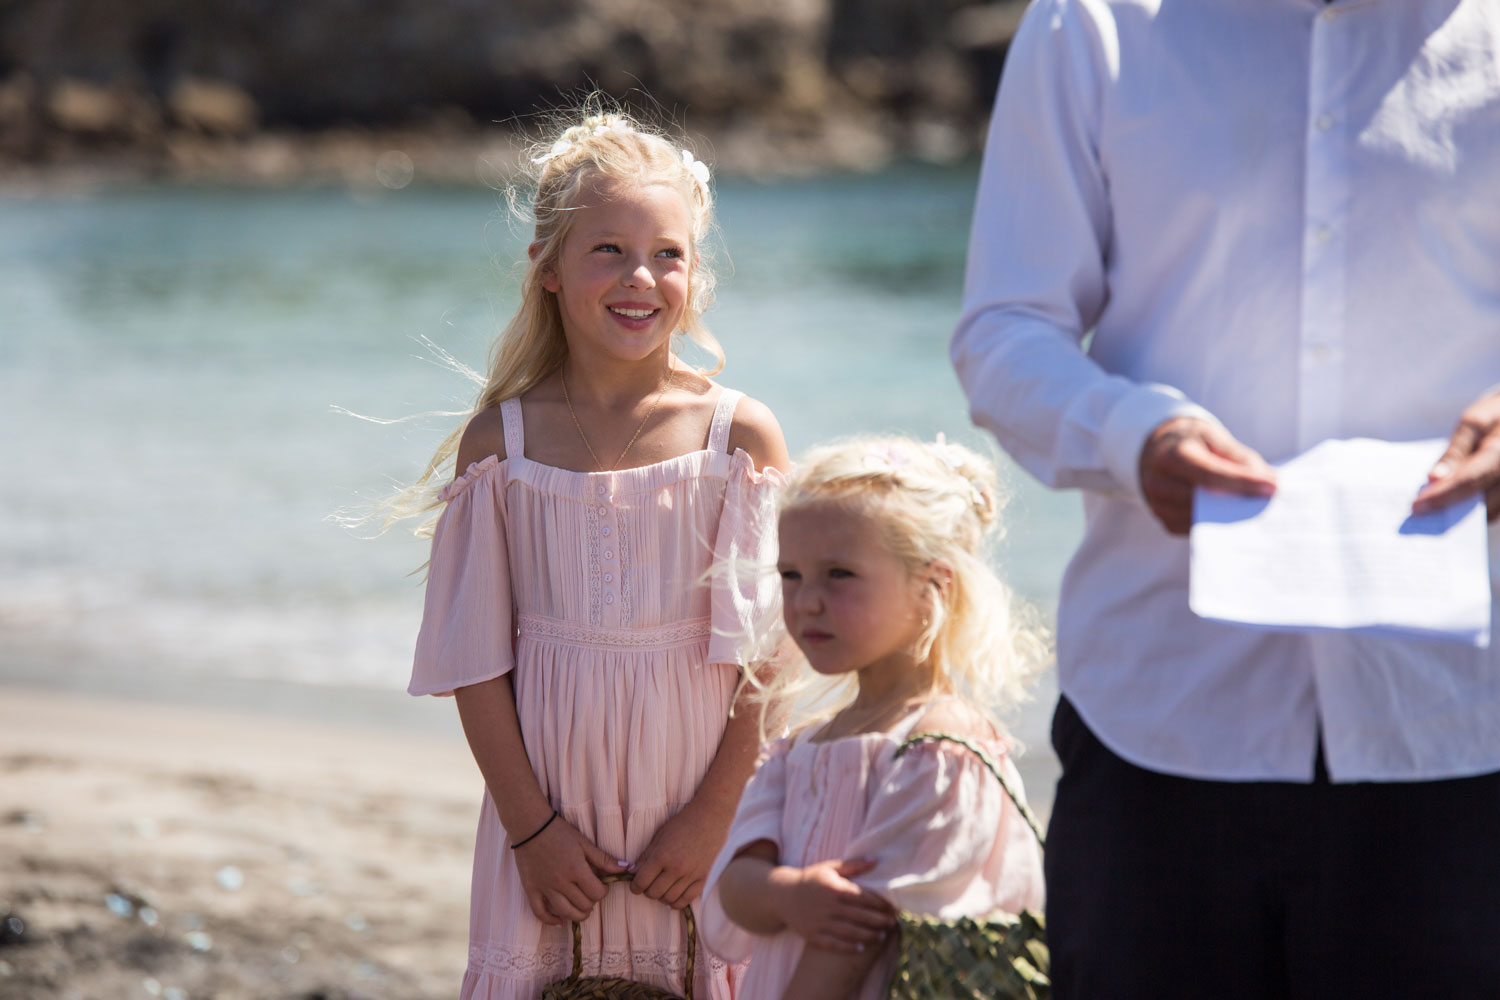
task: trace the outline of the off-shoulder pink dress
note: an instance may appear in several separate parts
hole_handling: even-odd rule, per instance
[[[949,919],[1041,907],[1044,894],[1040,850],[1023,817],[974,754],[949,742],[919,743],[897,760],[894,753],[919,719],[919,711],[890,733],[863,734],[817,743],[803,734],[771,744],[746,790],[726,843],[710,873],[699,909],[699,929],[713,953],[724,961],[750,961],[738,994],[741,1000],[779,1000],[801,957],[804,939],[789,931],[772,936],[756,936],[729,921],[717,891],[720,874],[738,851],[762,838],[777,844],[781,864],[801,867],[833,859],[873,858],[877,866],[854,880],[905,910]],[[882,956],[856,995],[860,1000],[883,999],[894,967],[894,951]],[[1000,765],[1014,789],[1022,789],[1020,780],[1001,740],[975,741]]]
[[[720,391],[705,449],[644,467],[605,473],[579,473],[526,460],[521,408],[514,398],[501,404],[508,458],[475,463],[443,491],[447,505],[437,525],[410,693],[439,695],[514,671],[515,700],[528,757],[545,794],[564,818],[612,855],[634,861],[663,822],[689,802],[717,751],[753,627],[775,613],[780,587],[773,573],[710,585],[703,577],[716,558],[745,564],[774,559],[774,491],[782,479],[774,469],[758,474],[748,453],[726,451],[737,391]],[[469,959],[461,996],[491,1000],[534,1000],[542,986],[566,975],[571,967],[571,929],[541,925],[528,908],[504,828],[486,790],[480,814],[471,898]],[[583,926],[585,973],[627,976],[680,990],[686,952],[681,914],[616,884]],[[699,951],[697,996],[728,1000],[743,970]]]

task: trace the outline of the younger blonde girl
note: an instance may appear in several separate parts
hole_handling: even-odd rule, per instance
[[[672,338],[681,331],[717,351],[700,320],[712,286],[701,252],[713,209],[707,168],[689,152],[621,115],[587,115],[535,151],[534,230],[519,310],[497,345],[488,382],[457,443],[456,477],[443,488],[410,692],[453,695],[486,787],[476,844],[464,999],[529,1000],[570,970],[572,921],[582,923],[583,971],[681,989],[687,947],[679,909],[696,900],[752,768],[758,736],[754,713],[729,714],[747,654],[733,639],[776,603],[775,586],[712,589],[701,581],[716,558],[755,557],[771,538],[772,492],[787,461],[779,428],[768,410],[677,359]],[[729,1000],[740,969],[700,959],[695,995]],[[602,874],[634,873],[630,888],[605,886]],[[451,438],[428,469],[434,475],[454,452]]]
[[[992,467],[964,447],[871,437],[815,450],[800,463],[781,500],[778,560],[786,625],[814,673],[853,687],[841,708],[771,746],[746,793],[708,882],[701,924],[710,947],[725,958],[751,960],[741,995],[745,1000],[883,998],[893,959],[887,943],[895,908],[946,918],[1041,906],[1043,887],[1038,846],[1023,817],[974,754],[952,743],[921,742],[898,758],[895,750],[913,734],[942,733],[965,738],[986,750],[1020,787],[1005,741],[986,710],[1018,699],[1042,651],[1038,637],[1011,619],[1009,594],[983,560],[980,542],[997,517],[996,489]]]

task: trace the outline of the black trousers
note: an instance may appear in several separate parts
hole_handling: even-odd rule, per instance
[[[1053,743],[1063,764],[1046,849],[1047,911],[1056,1000],[1225,1000],[1435,998],[1500,998],[1500,774],[1433,782],[1330,784],[1320,758],[1314,783],[1200,781],[1169,776],[1130,765],[1103,746],[1064,697],[1053,716]]]

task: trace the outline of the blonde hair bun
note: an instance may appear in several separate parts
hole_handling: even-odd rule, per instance
[[[937,562],[948,566],[952,575],[933,609],[923,645],[935,669],[936,683],[984,712],[1000,711],[1024,701],[1035,678],[1050,660],[1050,643],[1029,607],[1017,601],[989,563],[986,543],[998,537],[1005,498],[993,463],[966,446],[947,441],[940,435],[936,441],[922,442],[900,436],[864,436],[815,447],[799,459],[778,503],[783,513],[815,504],[832,504],[871,519],[886,547],[915,573]],[[772,703],[796,689],[797,682],[773,684],[766,694]]]

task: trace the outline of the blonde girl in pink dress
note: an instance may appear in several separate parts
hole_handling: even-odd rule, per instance
[[[456,452],[457,476],[442,489],[410,693],[453,696],[486,787],[477,835],[464,998],[529,1000],[571,969],[571,921],[582,922],[585,973],[627,977],[680,990],[686,951],[680,908],[696,901],[754,764],[760,719],[750,710],[730,716],[742,670],[756,666],[744,637],[779,599],[774,580],[711,587],[704,575],[716,559],[772,559],[774,494],[787,460],[780,430],[767,408],[717,384],[673,355],[673,334],[684,333],[723,359],[700,319],[713,286],[701,254],[712,210],[707,168],[683,148],[615,113],[590,115],[536,151],[535,229],[518,312],[496,345],[488,381],[470,418],[433,459],[429,478]],[[697,996],[728,1000],[743,970],[705,957],[698,962]],[[628,869],[635,881],[606,888],[599,875]]]
[[[984,707],[1016,702],[1043,657],[1038,633],[1014,623],[1008,593],[980,556],[981,538],[997,518],[995,480],[991,466],[962,446],[877,437],[815,450],[801,462],[781,498],[779,562],[786,625],[814,673],[849,685],[844,705],[767,748],[709,877],[699,922],[710,948],[727,961],[750,960],[740,994],[746,1000],[875,1000],[885,995],[895,956],[889,945],[894,907],[949,919],[1042,906],[1043,882],[1038,845],[1018,810],[973,753],[951,743],[923,742],[897,759],[896,749],[912,734],[943,733],[964,737],[985,749],[1020,789],[1008,745]]]

